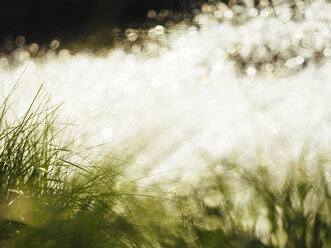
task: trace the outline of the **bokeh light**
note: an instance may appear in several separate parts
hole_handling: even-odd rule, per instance
[[[164,10],[158,12],[150,10],[146,17],[154,23],[147,28],[128,27],[124,30],[117,28],[108,31],[112,45],[101,49],[86,48],[78,51],[73,51],[62,46],[60,39],[55,38],[48,44],[27,43],[23,36],[4,40],[0,56],[0,70],[1,92],[5,95],[24,70],[16,95],[23,107],[43,82],[47,91],[52,93],[54,103],[65,101],[62,117],[70,119],[81,117],[78,122],[91,144],[107,142],[113,146],[142,132],[154,136],[148,159],[156,162],[155,171],[181,167],[181,176],[188,178],[201,164],[196,151],[204,150],[218,156],[237,151],[248,161],[256,153],[252,147],[259,146],[273,151],[279,162],[299,153],[305,143],[309,143],[312,149],[320,152],[331,144],[330,80],[331,34],[331,4],[327,1],[292,1],[292,6],[286,1],[248,1],[231,1],[227,4],[213,1],[194,7],[190,13],[180,13]],[[218,201],[218,196],[212,194],[205,199],[207,204],[213,204]],[[92,35],[90,40],[94,43],[99,39]]]

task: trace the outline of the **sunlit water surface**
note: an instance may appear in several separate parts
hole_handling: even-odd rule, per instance
[[[279,166],[307,151],[313,157],[319,154],[327,155],[331,146],[331,81],[330,40],[330,18],[326,13],[331,13],[331,6],[323,1],[318,1],[314,6],[307,8],[308,18],[303,22],[289,21],[280,17],[271,17],[260,15],[241,25],[234,26],[226,22],[220,24],[210,15],[201,15],[198,19],[201,23],[201,30],[183,27],[173,32],[167,39],[168,48],[161,51],[159,56],[149,57],[124,53],[120,48],[109,51],[108,56],[97,56],[86,54],[56,56],[50,55],[39,61],[26,59],[12,69],[6,67],[0,68],[1,92],[5,96],[23,72],[22,77],[13,98],[18,100],[18,106],[25,110],[40,86],[44,84],[43,90],[52,95],[52,105],[64,101],[60,114],[60,120],[70,120],[79,125],[75,132],[84,134],[83,139],[90,145],[105,143],[111,147],[115,147],[120,143],[129,146],[127,139],[139,143],[147,141],[147,146],[138,157],[139,163],[153,166],[153,173],[159,172],[163,176],[178,176],[191,181],[204,164],[201,154],[207,153],[212,157],[220,157],[234,154],[248,165],[262,150],[269,156],[262,156],[270,163]],[[304,54],[300,49],[294,58],[289,58],[282,69],[276,70],[277,64],[266,64],[266,68],[262,74],[253,62],[245,68],[243,73],[239,75],[233,60],[230,56],[234,49],[243,49],[234,46],[240,43],[250,46],[262,44],[271,39],[280,52],[285,51],[295,36],[298,40],[312,30],[316,33],[307,34],[315,40],[309,45]],[[309,63],[303,69],[302,64],[309,59],[309,52],[322,43],[324,53],[323,64]]]

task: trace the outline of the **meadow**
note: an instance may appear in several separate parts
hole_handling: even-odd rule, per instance
[[[199,13],[191,19],[157,25],[145,31],[129,28],[124,31],[117,46],[96,52],[86,49],[76,54],[62,48],[54,41],[47,51],[35,44],[25,44],[21,37],[16,43],[18,47],[9,55],[0,57],[0,247],[23,247],[265,247],[275,248],[314,247],[331,247],[330,156],[331,139],[330,78],[331,35],[330,4],[322,0],[305,3],[297,1],[294,7],[281,3],[270,6],[264,0],[257,6],[247,4],[247,8],[217,3],[204,4]]]
[[[0,227],[2,247],[327,247],[331,244],[330,195],[329,181],[327,173],[330,162],[325,156],[317,156],[313,165],[307,158],[310,151],[304,151],[298,159],[286,165],[286,171],[277,177],[261,158],[251,161],[254,165],[249,169],[234,156],[226,158],[214,159],[205,153],[204,157],[206,169],[195,185],[168,180],[166,184],[141,183],[149,177],[128,178],[126,169],[136,162],[137,151],[132,152],[124,151],[103,155],[91,160],[91,153],[80,147],[74,142],[65,141],[65,126],[61,128],[55,126],[57,107],[48,107],[44,100],[34,107],[38,94],[24,115],[19,118],[9,118],[10,110],[6,98],[1,107],[1,212]]]

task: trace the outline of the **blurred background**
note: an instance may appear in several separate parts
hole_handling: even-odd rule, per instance
[[[134,27],[144,27],[148,20],[147,15],[149,10],[154,10],[157,12],[166,9],[182,13],[187,12],[206,2],[201,0],[46,0],[0,0],[0,31],[1,41],[10,39],[14,39],[18,36],[24,36],[27,42],[35,42],[39,44],[48,43],[55,38],[60,38],[65,42],[74,41],[87,42],[91,35],[99,34],[102,39],[107,39],[107,34],[115,27],[119,28]]]

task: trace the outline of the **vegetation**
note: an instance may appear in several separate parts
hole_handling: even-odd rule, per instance
[[[198,185],[177,184],[177,189],[169,192],[168,187],[163,185],[139,186],[139,180],[126,180],[124,173],[126,167],[133,163],[137,154],[129,154],[111,155],[96,159],[90,159],[75,142],[69,142],[66,138],[66,125],[60,127],[56,123],[56,114],[59,106],[49,108],[45,97],[38,102],[38,94],[22,117],[15,117],[10,110],[8,98],[2,103],[0,113],[0,247],[62,247],[194,247],[214,248],[219,247],[301,247],[309,247],[314,248],[331,246],[331,217],[330,184],[327,172],[329,161],[320,157],[316,164],[309,164],[303,155],[299,161],[287,165],[288,169],[281,178],[276,178],[268,165],[261,165],[261,161],[255,161],[255,166],[249,170],[234,158],[216,159],[206,156],[206,172],[201,177]]]

